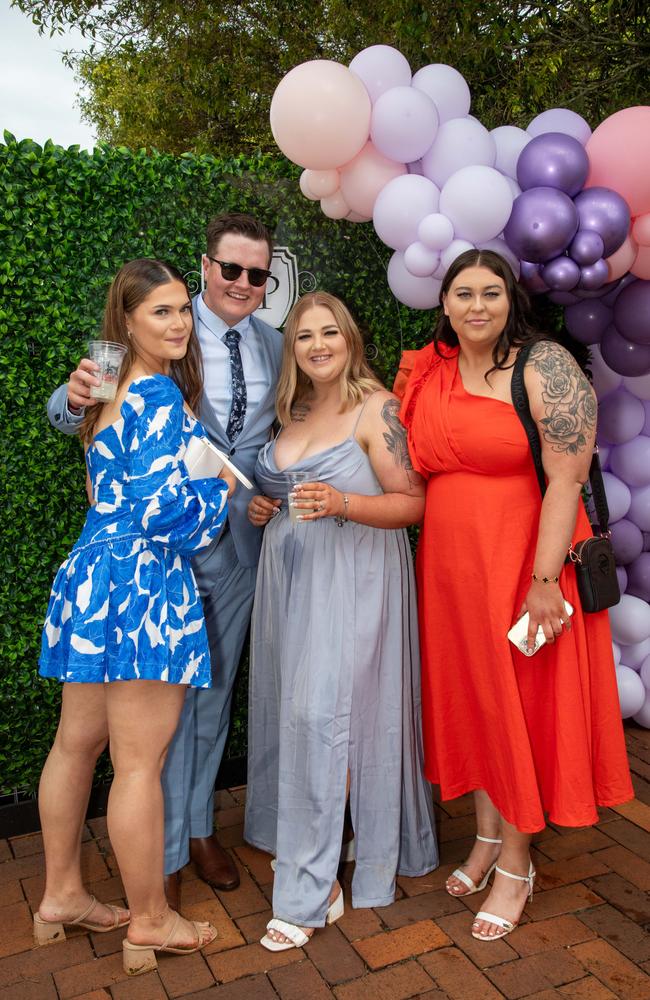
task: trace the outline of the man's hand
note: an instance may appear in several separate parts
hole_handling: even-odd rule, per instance
[[[95,405],[100,401],[90,397],[90,388],[101,384],[100,380],[95,373],[99,370],[99,366],[89,359],[83,358],[79,363],[78,368],[71,373],[67,387],[67,401],[69,409],[74,412],[91,405]]]

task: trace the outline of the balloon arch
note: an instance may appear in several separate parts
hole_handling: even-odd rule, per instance
[[[280,82],[271,101],[271,127],[278,146],[289,159],[305,168],[299,181],[303,195],[319,203],[325,216],[357,223],[372,222],[379,237],[393,252],[387,270],[388,286],[399,301],[418,310],[438,306],[442,276],[456,256],[470,247],[491,248],[506,257],[527,289],[565,307],[565,325],[573,337],[591,348],[594,385],[599,401],[599,441],[622,598],[610,612],[622,715],[650,726],[650,107],[632,107],[614,113],[593,131],[582,117],[568,109],[548,109],[533,119],[526,130],[505,124],[489,131],[470,113],[470,89],[461,74],[450,65],[430,64],[413,73],[407,59],[395,48],[379,44],[362,50],[347,67],[325,59],[296,65]]]

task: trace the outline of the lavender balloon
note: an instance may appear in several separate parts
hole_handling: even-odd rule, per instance
[[[590,230],[579,230],[569,247],[569,254],[578,265],[584,266],[593,265],[604,256],[604,242],[601,236],[597,232]]]
[[[608,267],[604,258],[591,265],[580,268],[580,275],[579,288],[588,291],[594,291],[602,289],[607,283],[608,273]]]
[[[536,136],[549,132],[560,132],[572,136],[585,145],[591,134],[591,129],[586,121],[579,115],[571,110],[563,108],[557,108],[544,111],[531,120],[527,128],[528,133],[532,136]]]
[[[611,525],[612,544],[617,563],[626,566],[637,558],[643,551],[643,535],[639,528],[630,521],[624,518]]]
[[[644,661],[650,654],[650,639],[646,639],[631,645],[623,645],[621,648],[621,661],[634,670],[639,671]]]
[[[598,429],[599,435],[612,444],[622,444],[635,438],[642,432],[645,421],[645,409],[642,402],[622,388],[611,394],[600,403],[598,414]]]
[[[546,263],[541,269],[541,276],[544,282],[552,289],[558,291],[569,291],[577,285],[580,279],[581,274],[580,269],[577,264],[566,255],[561,255]]]
[[[615,523],[625,517],[629,510],[631,502],[631,492],[628,486],[621,480],[609,472],[603,472],[603,479],[611,523]]]
[[[644,532],[650,532],[650,485],[645,486],[635,487],[631,490],[631,501],[629,507],[629,519],[639,527]]]
[[[584,344],[593,344],[599,342],[604,332],[612,321],[612,312],[607,306],[603,305],[600,299],[581,301],[567,307],[564,314],[564,321],[567,329],[574,338]]]
[[[581,230],[593,230],[600,235],[604,243],[604,253],[607,258],[622,245],[628,234],[630,226],[630,211],[626,201],[616,192],[604,187],[594,187],[583,190],[574,198],[579,217]]]
[[[600,345],[603,359],[610,368],[624,376],[639,376],[650,372],[650,346],[633,343],[622,336],[615,325],[611,325],[605,332]]]
[[[628,285],[619,295],[614,306],[614,322],[618,330],[622,332],[626,339],[640,345],[650,345],[650,281],[638,280]]]
[[[513,251],[523,260],[542,263],[559,256],[569,244],[578,229],[578,212],[573,202],[565,193],[550,187],[536,187],[522,193],[514,202],[510,218],[504,230],[504,238]]]
[[[627,586],[627,572],[625,568],[621,566],[617,566],[616,571],[617,579],[620,593],[623,594],[626,592]]]
[[[638,437],[622,445],[616,447],[612,450],[609,463],[612,472],[631,487],[638,487],[650,485],[650,437],[639,435]]]
[[[646,552],[642,552],[639,556],[630,563],[627,568],[628,578],[628,583],[627,592],[646,601],[650,601],[650,553]]]
[[[621,713],[622,718],[629,718],[639,712],[643,706],[646,696],[645,688],[638,674],[627,666],[622,665],[616,669],[616,675]]]
[[[588,157],[583,146],[577,139],[560,132],[548,132],[534,138],[522,149],[517,162],[517,180],[523,191],[542,186],[559,189],[571,197],[577,194],[582,188],[587,178],[589,167]]]

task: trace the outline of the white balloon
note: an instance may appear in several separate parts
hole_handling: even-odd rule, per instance
[[[650,692],[648,692],[643,705],[639,711],[633,716],[633,720],[643,727],[650,728]]]
[[[431,277],[416,277],[410,274],[404,263],[404,254],[396,251],[391,258],[388,265],[387,274],[388,284],[395,297],[404,304],[412,308],[421,309],[432,309],[438,305],[441,282]]]
[[[590,347],[591,355],[591,368],[593,379],[592,383],[598,399],[600,400],[620,386],[623,381],[623,376],[615,372],[607,365],[603,359],[598,345],[593,345]]]
[[[646,690],[638,674],[626,666],[622,665],[616,669],[616,674],[621,714],[623,718],[628,718],[636,714],[643,706],[646,696]]]
[[[639,674],[644,685],[646,689],[650,692],[650,655],[647,655],[643,661],[640,667]]]
[[[373,216],[374,227],[380,239],[391,248],[403,251],[418,238],[418,226],[423,217],[438,211],[440,190],[428,179],[419,175],[405,174],[388,182],[378,195],[374,205]]]
[[[404,263],[408,271],[413,275],[419,277],[431,276],[438,266],[440,262],[440,253],[430,249],[420,242],[416,241],[409,246],[404,253]]]
[[[618,666],[621,661],[621,650],[617,643],[612,642],[612,648],[615,665]]]
[[[650,654],[650,639],[647,639],[634,645],[626,646],[621,647],[621,662],[635,670],[639,670],[643,662]]]
[[[371,139],[377,149],[388,158],[405,164],[419,160],[432,144],[437,133],[439,120],[437,108],[432,100],[424,93],[412,87],[395,87],[383,93],[377,100],[372,110],[370,130]]]
[[[625,387],[634,395],[638,398],[644,400],[650,400],[650,374],[634,377],[625,377],[623,380]]]
[[[500,172],[492,167],[477,165],[460,168],[446,182],[441,190],[439,207],[441,213],[447,216],[453,224],[455,237],[475,243],[493,239],[501,233],[508,220],[512,210],[513,199],[507,181]]]
[[[610,516],[610,522],[614,523],[622,518],[624,518],[629,511],[632,497],[629,487],[620,479],[609,472],[602,472],[603,480]]]
[[[418,227],[418,237],[421,242],[431,250],[443,250],[450,244],[454,237],[454,232],[452,223],[446,216],[439,213],[433,213],[424,217],[421,221]]]
[[[444,270],[445,275],[448,269],[456,258],[466,251],[474,248],[473,244],[465,240],[460,239],[456,239],[442,252],[440,265]]]
[[[496,148],[496,155],[495,168],[512,179],[516,179],[516,167],[519,156],[524,147],[531,141],[532,136],[518,127],[506,125],[492,129],[490,133],[495,142]]]
[[[426,93],[436,104],[441,122],[454,118],[460,118],[466,115],[469,111],[471,100],[470,90],[463,76],[454,68],[445,64],[429,64],[416,72],[412,80],[412,86]]]
[[[523,192],[516,180],[506,175],[504,175],[509,184],[510,189],[513,196],[513,201]]]
[[[613,639],[623,645],[633,645],[650,638],[650,605],[646,602],[629,594],[624,594],[618,604],[609,609],[609,615]]]
[[[493,166],[496,158],[496,146],[493,138],[485,127],[474,118],[467,116],[463,118],[456,118],[443,122],[440,126],[433,144],[422,157],[422,167],[424,174],[440,187],[459,169],[472,165]]]

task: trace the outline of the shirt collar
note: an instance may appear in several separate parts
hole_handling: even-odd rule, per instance
[[[208,330],[215,336],[223,341],[225,335],[230,328],[238,331],[244,340],[250,328],[251,320],[250,314],[241,320],[233,326],[229,326],[206,305],[202,294],[199,294],[197,302],[197,310],[199,319]]]

